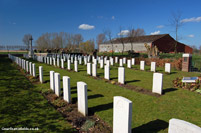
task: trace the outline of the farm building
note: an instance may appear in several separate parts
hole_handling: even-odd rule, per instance
[[[158,35],[149,35],[134,37],[131,38],[127,37],[121,39],[114,39],[112,40],[113,44],[113,51],[116,52],[122,52],[123,48],[122,41],[124,44],[124,51],[134,50],[135,52],[140,53],[145,53],[147,50],[145,46],[145,44],[149,45],[150,47],[154,46],[158,46],[157,47],[160,52],[166,53],[170,53],[174,52],[175,48],[175,44],[177,43],[177,52],[186,53],[192,53],[193,49],[190,47],[182,43],[178,42],[172,38],[169,34],[162,34]],[[99,52],[111,52],[112,50],[112,46],[110,42],[109,41],[107,42],[99,45]]]

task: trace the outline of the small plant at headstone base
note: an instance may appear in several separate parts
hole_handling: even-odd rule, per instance
[[[66,105],[66,101],[65,103],[62,99],[59,98],[55,100],[51,103],[55,106],[58,107],[62,107]]]
[[[90,128],[93,128],[95,124],[95,121],[88,119],[90,120],[86,120],[84,124],[82,125],[81,129],[82,131],[86,131],[86,132],[90,130]]]
[[[115,84],[116,82],[115,81],[111,81],[111,84]]]

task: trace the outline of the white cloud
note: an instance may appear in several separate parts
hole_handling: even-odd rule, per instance
[[[112,16],[111,19],[114,20],[115,18],[115,16]]]
[[[159,29],[158,31],[152,32],[149,34],[154,35],[160,34],[160,33]]]
[[[86,24],[81,24],[81,26],[80,24],[78,28],[84,30],[90,30],[95,28],[95,26]]]
[[[162,29],[160,28],[164,28],[164,25],[158,25],[157,28]]]
[[[188,36],[188,37],[193,38],[195,37],[193,36],[195,35],[191,34],[189,35]]]
[[[117,34],[119,35],[128,35],[129,31],[130,30],[123,30],[119,33]]]
[[[184,23],[189,22],[200,22],[201,21],[201,17],[196,17],[198,18],[195,17],[191,17],[193,18],[187,18],[180,21]]]

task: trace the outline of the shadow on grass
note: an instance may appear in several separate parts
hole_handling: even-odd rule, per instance
[[[75,91],[71,91],[71,94],[77,94],[77,90],[73,90]],[[88,92],[92,91],[88,89],[87,92]]]
[[[126,84],[134,82],[139,82],[141,80],[132,80],[128,81],[125,81]]]
[[[132,132],[135,133],[135,132],[140,133],[146,133],[144,132],[149,133],[153,133],[161,131],[159,130],[163,130],[167,128],[168,128],[168,123],[165,121],[159,119],[155,119],[157,120],[151,121],[138,127],[132,129]]]
[[[177,88],[168,88],[163,90],[163,94],[167,94],[166,93],[178,90]]]
[[[104,97],[104,95],[100,94],[94,94],[96,95],[92,95],[88,96],[88,99],[92,99],[100,97]]]
[[[111,80],[118,79],[118,77],[114,77],[112,78],[111,79]]]
[[[104,73],[97,73],[97,76],[104,76]]]
[[[90,115],[94,115],[95,112],[98,112],[106,110],[113,108],[113,103],[109,103],[105,104],[99,105],[92,107],[88,108],[89,114]]]
[[[43,82],[46,83],[50,82],[50,80],[46,80],[46,81]]]

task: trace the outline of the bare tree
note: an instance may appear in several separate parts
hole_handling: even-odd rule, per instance
[[[122,54],[123,56],[125,45],[125,39],[123,38],[127,35],[123,34],[122,30],[123,31],[121,26],[120,25],[119,32],[117,35],[118,35],[117,39],[120,43],[121,41],[122,47]]]
[[[26,45],[28,50],[29,50],[29,41],[31,40],[29,40],[32,35],[30,34],[25,34],[22,40],[25,45]]]
[[[141,36],[145,35],[144,29],[141,29],[139,28],[135,30],[135,29],[131,27],[130,29],[129,27],[129,33],[127,35],[129,43],[130,42],[131,46],[131,50],[133,53],[133,43],[134,37]]]
[[[110,29],[108,29],[104,31],[105,37],[106,35],[107,41],[108,39],[111,44],[112,46],[112,57],[114,52],[113,46],[112,33]]]
[[[170,26],[174,28],[175,36],[175,40],[176,40],[174,48],[175,53],[177,53],[177,43],[179,39],[178,36],[178,31],[181,27],[183,24],[181,21],[181,15],[182,17],[181,12],[177,11],[176,14],[174,11],[172,14],[170,21]]]
[[[107,39],[105,34],[101,33],[102,34],[98,34],[96,38],[96,42],[98,45],[98,51],[99,49],[99,45],[105,42],[106,42]]]

